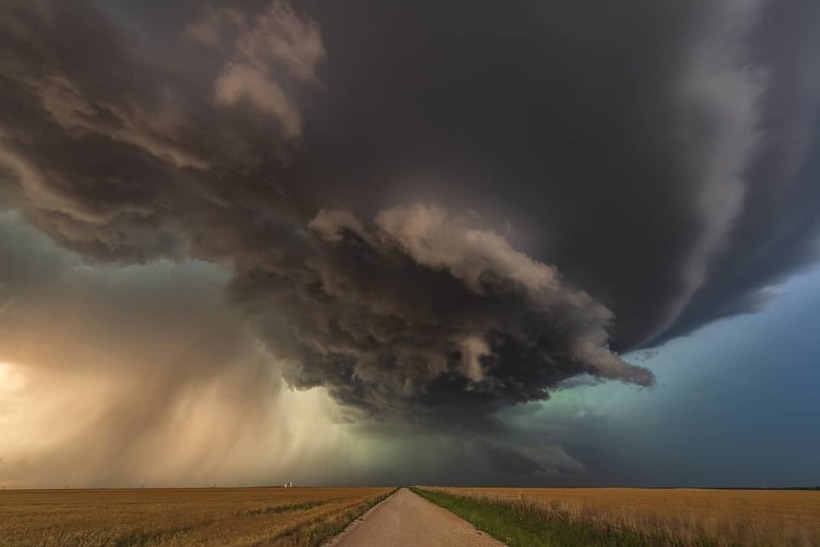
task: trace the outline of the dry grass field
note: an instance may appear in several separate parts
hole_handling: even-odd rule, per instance
[[[664,489],[594,488],[568,489],[458,488],[426,488],[455,495],[506,501],[524,506],[528,510],[543,512],[545,518],[566,519],[632,532],[645,537],[662,536],[683,545],[706,543],[720,545],[820,545],[820,491]]]
[[[258,545],[315,545],[343,529],[347,524],[393,490],[388,488],[253,488],[221,489],[78,490],[0,491],[0,546],[49,546],[54,545],[97,546],[159,545],[166,546],[189,545],[247,546]]]

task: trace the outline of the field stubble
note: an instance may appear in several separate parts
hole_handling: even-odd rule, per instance
[[[316,545],[345,528],[347,524],[391,492],[390,488],[221,488],[215,489],[77,490],[0,491],[0,546],[21,546],[69,545],[81,547],[104,546],[159,545],[166,546],[191,545],[250,546],[263,545]]]
[[[453,495],[518,505],[522,512],[542,514],[545,519],[586,523],[601,528],[627,532],[652,540],[662,539],[671,544],[688,545],[784,545],[808,546],[820,545],[820,491],[780,490],[643,489],[619,488],[540,489],[534,488],[424,488]]]
[[[729,490],[612,488],[424,488],[459,496],[518,504],[523,511],[542,513],[544,518],[588,523],[595,526],[625,531],[648,538],[663,538],[669,542],[684,545],[788,545],[807,546],[820,545],[820,492],[805,490]]]

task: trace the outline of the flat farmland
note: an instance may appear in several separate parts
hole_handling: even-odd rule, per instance
[[[565,489],[512,488],[425,488],[426,490],[517,506],[522,512],[539,514],[544,518],[562,522],[569,521],[633,533],[642,537],[661,537],[678,544],[686,545],[706,542],[719,545],[820,545],[820,491],[800,490],[737,490],[681,489],[589,488]]]
[[[177,545],[316,545],[342,530],[350,522],[393,490],[389,488],[211,488],[205,489],[67,490],[0,491],[0,546],[74,545],[78,546]]]

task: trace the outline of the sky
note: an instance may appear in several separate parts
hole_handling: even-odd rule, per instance
[[[420,484],[707,486],[799,486],[820,484],[817,470],[820,298],[820,74],[811,63],[820,49],[820,5],[810,0],[564,1],[469,2],[444,1],[192,0],[0,0],[0,431],[0,487],[318,484]]]

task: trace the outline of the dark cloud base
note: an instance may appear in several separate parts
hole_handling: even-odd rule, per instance
[[[807,161],[818,111],[818,79],[797,82],[803,67],[787,62],[816,51],[817,41],[806,32],[788,32],[803,15],[818,16],[808,2],[778,4],[701,1],[670,4],[635,0],[607,7],[599,2],[525,2],[510,4],[439,2],[255,2],[227,7],[195,2],[132,5],[74,0],[4,3],[0,14],[0,197],[60,244],[93,261],[129,264],[190,257],[228,266],[234,274],[226,295],[250,316],[270,352],[285,363],[286,381],[299,388],[323,386],[355,416],[377,415],[405,420],[426,416],[484,415],[519,402],[546,399],[553,388],[581,375],[651,386],[651,372],[623,361],[617,352],[663,343],[721,317],[757,309],[767,286],[816,259],[817,166]]]

